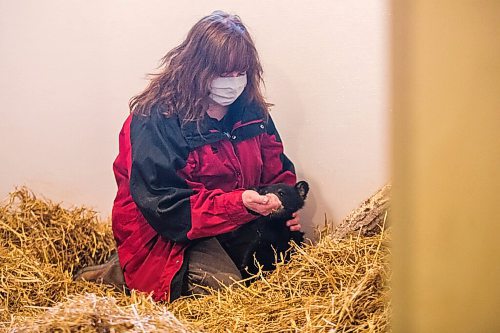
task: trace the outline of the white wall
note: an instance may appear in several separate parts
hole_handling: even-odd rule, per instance
[[[182,41],[189,29],[198,19],[217,8],[240,15],[254,37],[264,67],[268,99],[275,104],[273,115],[285,143],[286,152],[295,163],[300,177],[309,181],[313,190],[302,217],[304,222],[322,224],[325,215],[336,223],[360,202],[388,180],[388,117],[387,102],[388,80],[388,5],[385,0],[301,1],[164,1],[48,1],[0,1],[0,8],[0,173],[0,197],[4,197],[17,185],[26,185],[45,197],[71,205],[86,205],[94,208],[104,217],[109,216],[116,189],[111,167],[118,150],[117,140],[119,129],[128,112],[127,100],[146,86],[145,74],[154,71],[159,59],[170,49]]]

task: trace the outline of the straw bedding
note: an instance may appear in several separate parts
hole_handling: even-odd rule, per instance
[[[12,192],[6,203],[0,206],[0,230],[2,234],[0,252],[0,330],[12,332],[176,332],[382,332],[388,331],[390,304],[387,283],[390,278],[388,263],[389,249],[389,231],[371,236],[354,235],[342,240],[332,239],[331,233],[322,235],[317,244],[298,248],[288,264],[278,264],[277,270],[271,274],[261,275],[257,281],[248,287],[240,283],[207,296],[183,298],[169,304],[153,303],[147,295],[136,293],[126,295],[107,286],[72,280],[72,274],[82,267],[103,262],[113,250],[114,244],[109,224],[100,222],[94,212],[83,207],[66,209],[48,200],[37,199],[26,187]]]
[[[31,306],[50,306],[63,299],[64,295],[81,289],[94,290],[93,286],[86,284],[77,285],[72,283],[72,273],[83,266],[104,260],[109,255],[113,245],[111,233],[108,226],[99,222],[94,211],[83,208],[64,209],[58,204],[38,199],[24,187],[11,194],[6,204],[0,206],[0,231],[1,235],[0,260],[0,320],[5,321],[12,314],[25,311]]]

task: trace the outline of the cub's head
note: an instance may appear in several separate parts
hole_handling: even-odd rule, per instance
[[[301,181],[292,186],[281,183],[262,187],[257,190],[259,194],[264,195],[269,193],[273,193],[280,199],[282,206],[275,212],[271,213],[271,218],[282,219],[291,219],[293,213],[297,211],[303,207],[309,190],[309,186],[307,182]]]

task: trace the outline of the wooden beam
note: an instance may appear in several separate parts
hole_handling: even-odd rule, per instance
[[[483,1],[402,1],[392,0],[392,65],[393,181],[392,200],[394,235],[394,332],[500,332],[500,41],[500,0]]]

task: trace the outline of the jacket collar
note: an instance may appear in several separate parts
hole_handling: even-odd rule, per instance
[[[231,138],[234,132],[244,130],[245,127],[249,125],[263,123],[265,116],[264,112],[255,104],[243,106],[237,101],[230,106],[228,112],[224,118],[219,121],[206,115],[203,119],[198,122],[194,121],[189,122],[181,126],[181,130],[183,135],[191,149],[221,140]]]

